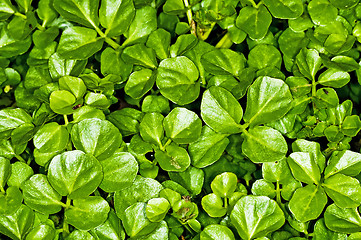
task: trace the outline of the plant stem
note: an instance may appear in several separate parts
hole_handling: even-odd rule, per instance
[[[24,163],[27,163],[25,159],[19,155],[15,155],[16,158],[20,161]]]
[[[64,118],[64,125],[65,127],[68,126],[69,123],[67,115],[64,114],[63,116]]]
[[[228,199],[226,198],[224,198],[224,208],[228,208]]]
[[[166,143],[162,146],[160,146],[160,149],[163,151],[165,151],[165,148],[173,141],[169,138]]]
[[[106,37],[105,40],[105,42],[109,44],[110,46],[116,50],[121,47],[121,46],[110,38],[108,37]]]
[[[5,193],[5,192],[4,188],[0,185],[0,191],[1,193]]]
[[[215,47],[218,48],[228,49],[229,48],[233,45],[233,42],[231,41],[229,32],[228,31],[216,45]]]
[[[281,200],[280,187],[278,180],[276,183],[276,201],[280,206],[282,204]]]
[[[184,2],[184,4],[187,9],[187,13],[186,13],[189,25],[191,26],[193,18],[192,17],[192,11],[190,7],[189,8],[189,4],[188,0],[183,0]]]
[[[26,20],[27,18],[27,16],[19,12],[15,12],[14,15],[17,16],[18,16]]]

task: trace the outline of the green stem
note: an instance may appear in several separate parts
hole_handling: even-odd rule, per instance
[[[282,204],[281,200],[281,196],[280,192],[281,194],[279,182],[277,180],[276,185],[276,202],[280,205]]]
[[[257,4],[253,1],[255,0],[249,0],[249,1],[252,5],[254,8],[258,8]]]
[[[312,79],[312,98],[315,98],[316,96],[316,85],[317,85],[314,76]],[[313,108],[315,108],[316,107],[314,101],[313,104]]]
[[[173,141],[169,138],[166,143],[162,146],[163,145],[160,145],[160,149],[163,151],[165,151],[165,148]]]
[[[187,9],[188,7],[187,11],[186,15],[187,15],[189,25],[191,26],[193,18],[192,17],[192,11],[189,5],[189,4],[188,0],[184,0],[184,4]]]
[[[24,163],[27,163],[25,159],[19,155],[15,155],[16,158],[20,161]]]
[[[69,123],[67,115],[64,114],[63,116],[64,118],[64,125],[65,127],[68,126]]]
[[[228,208],[228,199],[226,198],[224,198],[224,208]]]
[[[27,18],[27,16],[18,12],[15,12],[14,15],[17,16],[18,16],[26,20]]]
[[[105,42],[109,44],[110,46],[116,50],[121,47],[121,46],[110,38],[108,37],[106,37],[105,40]]]
[[[226,49],[230,48],[233,44],[233,42],[231,40],[229,32],[228,31],[216,45],[215,47],[218,48]]]
[[[187,223],[185,224],[184,225],[184,226],[188,231],[189,232],[194,236],[195,235],[193,229],[189,227]]]
[[[1,193],[5,193],[5,192],[4,188],[0,185],[0,191]]]

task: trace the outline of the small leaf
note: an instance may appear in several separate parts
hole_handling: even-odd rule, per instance
[[[68,223],[81,230],[89,230],[94,228],[104,223],[108,217],[108,212],[109,214],[110,208],[108,202],[99,196],[90,196],[83,199],[77,199],[73,201],[73,207],[66,209],[64,214],[66,219]],[[86,221],[83,220],[86,219]]]
[[[262,196],[254,196],[250,195],[242,198],[237,202],[232,211],[230,216],[231,222],[235,227],[241,238],[246,239],[251,239],[259,237],[264,237],[270,232],[274,231],[278,229],[284,224],[285,220],[284,214],[281,209],[274,200],[269,199],[268,197]]]
[[[306,187],[298,188],[293,195],[289,203],[289,209],[294,215],[296,219],[302,222],[306,222],[310,220],[317,219],[322,212],[327,202],[327,197],[323,188],[312,185],[307,185]]]
[[[48,179],[51,184],[58,193],[63,196],[67,196],[71,199],[85,198],[95,191],[101,182],[103,178],[102,168],[100,163],[94,157],[83,152],[78,150],[74,150],[63,153],[53,158],[49,165]]]

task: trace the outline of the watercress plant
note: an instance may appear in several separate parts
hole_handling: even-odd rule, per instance
[[[360,136],[361,71],[360,67],[361,19],[361,3],[357,0],[39,0],[0,0],[0,239],[51,240],[125,240],[177,240],[237,240],[361,239],[361,171]]]

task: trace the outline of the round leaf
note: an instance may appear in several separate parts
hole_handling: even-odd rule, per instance
[[[89,230],[94,228],[104,223],[108,217],[108,212],[109,214],[110,208],[108,202],[99,196],[90,196],[83,199],[77,199],[73,201],[73,206],[65,210],[65,217],[67,222],[72,225],[78,229],[83,230]]]
[[[107,192],[113,192],[129,187],[134,181],[137,175],[138,169],[138,163],[133,155],[127,152],[117,152],[110,157],[104,160],[101,163],[104,174],[104,177],[100,185],[100,188]]]
[[[199,78],[199,73],[197,68],[191,60],[184,56],[178,56],[180,57],[170,58],[166,59],[160,62],[157,76],[156,83],[162,95],[178,105],[184,105],[192,102],[198,97],[200,89],[200,84],[195,82]]]
[[[193,112],[185,108],[174,108],[164,119],[163,123],[166,134],[169,137],[175,142],[179,144],[188,144],[193,142],[199,138],[201,134],[202,126],[202,122],[197,115]]]
[[[58,193],[63,196],[67,196],[71,199],[84,198],[94,192],[101,182],[103,178],[102,166],[97,159],[90,155],[78,150],[74,150],[60,154],[53,158],[49,166],[48,179],[52,186],[56,189]]]
[[[264,196],[254,196],[246,196],[240,199],[236,204],[230,215],[231,221],[237,230],[242,239],[251,239],[259,237],[264,237],[270,232],[274,231],[280,228],[285,222],[285,218],[283,212],[276,202]]]
[[[81,150],[96,157],[99,160],[103,160],[109,157],[120,147],[122,140],[121,135],[118,129],[111,123],[109,121],[97,119],[85,119],[74,125],[72,129],[71,134],[72,141],[76,149]]]

